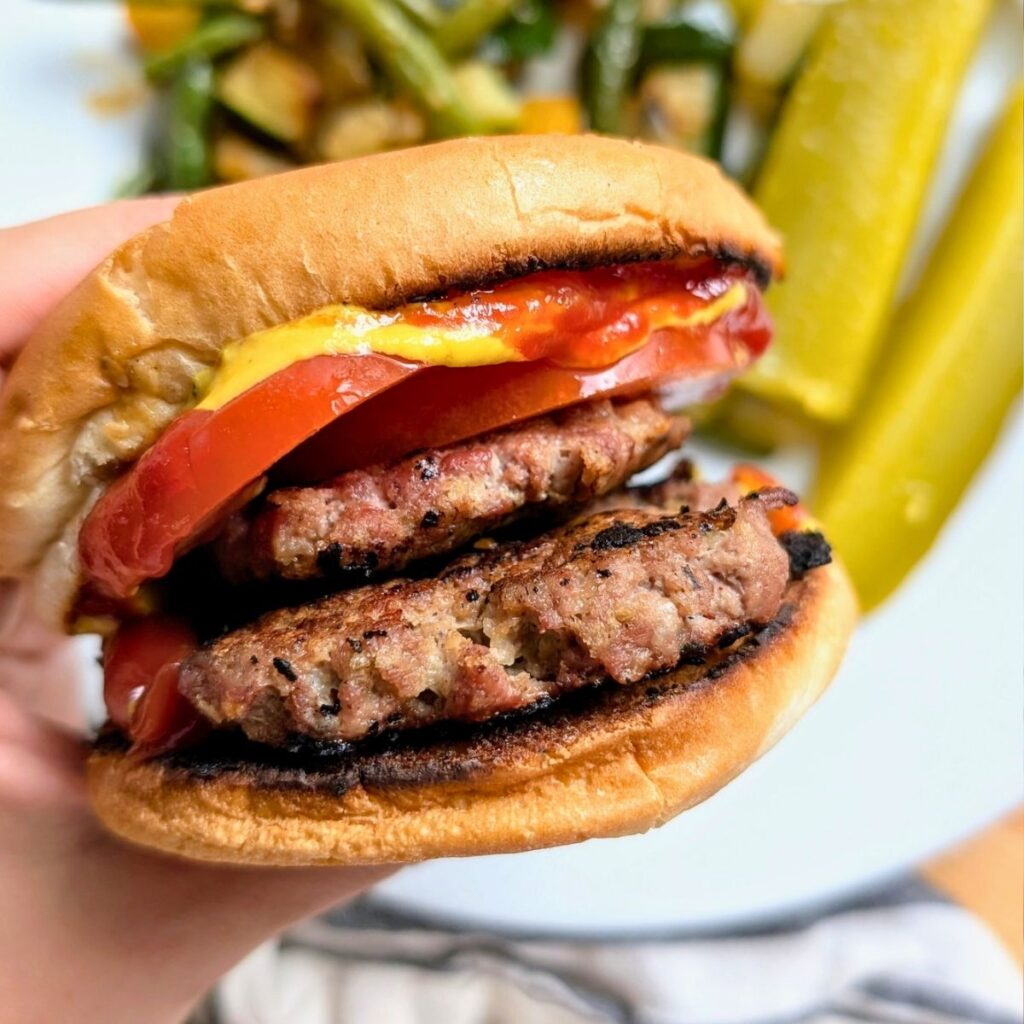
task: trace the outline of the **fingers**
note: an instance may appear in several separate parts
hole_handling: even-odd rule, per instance
[[[5,313],[0,325],[0,372],[42,317],[117,245],[150,225],[166,220],[180,200],[180,196],[156,196],[135,200],[128,200],[60,215],[0,231],[0,265],[5,269],[0,278],[0,308]]]
[[[74,641],[43,626],[32,613],[26,588],[12,581],[0,579],[0,695],[6,693],[25,709],[73,731],[82,732],[85,717],[80,683],[85,665],[85,657]]]

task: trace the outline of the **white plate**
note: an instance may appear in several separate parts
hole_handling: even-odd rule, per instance
[[[823,700],[780,746],[717,797],[652,834],[523,855],[433,863],[406,870],[380,888],[380,896],[408,908],[475,922],[537,930],[621,930],[718,925],[792,910],[870,884],[969,833],[1022,799],[1022,551],[1024,436],[1019,414],[927,560],[895,598],[862,626],[841,676]],[[100,119],[87,109],[88,92],[123,86],[129,65],[120,45],[121,12],[102,3],[7,0],[0,51],[0,132],[6,156],[0,168],[0,225],[103,200],[136,163],[140,114]],[[1015,4],[1008,4],[960,105],[919,249],[925,248],[997,107],[1004,83],[1018,71],[1019,28]],[[780,471],[792,475],[794,463],[784,461]]]

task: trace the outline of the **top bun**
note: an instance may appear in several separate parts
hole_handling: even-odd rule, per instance
[[[45,584],[42,603],[50,618],[62,614],[74,588],[78,523],[91,502],[123,465],[138,458],[191,400],[196,373],[216,363],[224,344],[331,304],[349,302],[382,309],[450,287],[492,281],[547,266],[588,265],[687,254],[718,254],[752,263],[766,276],[780,269],[779,242],[751,202],[708,161],[657,147],[583,135],[463,139],[313,168],[208,191],[183,200],[169,222],[156,225],[121,245],[78,285],[38,328],[15,364],[0,401],[0,576],[25,576],[42,564],[41,577],[62,578],[61,595]]]

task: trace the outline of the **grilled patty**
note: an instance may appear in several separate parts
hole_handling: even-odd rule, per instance
[[[182,665],[181,690],[213,724],[240,726],[251,739],[277,745],[297,733],[323,740],[356,740],[384,729],[415,727],[446,719],[478,721],[608,678],[625,685],[666,669],[771,620],[779,611],[790,574],[789,556],[769,527],[766,510],[796,499],[779,488],[708,511],[666,511],[647,503],[656,496],[674,505],[689,494],[686,481],[671,481],[663,491],[623,496],[623,510],[603,511],[529,541],[514,542],[458,559],[434,579],[392,581],[337,593],[309,606],[277,611],[204,647]]]
[[[449,553],[476,537],[528,514],[573,509],[620,487],[632,475],[680,444],[687,429],[686,421],[666,413],[651,398],[625,402],[598,401],[539,418],[445,448],[424,451],[396,463],[352,471],[317,486],[281,488],[232,518],[214,548],[222,572],[229,580],[342,578],[379,571],[398,571],[416,559]]]

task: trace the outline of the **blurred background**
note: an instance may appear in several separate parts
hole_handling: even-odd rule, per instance
[[[601,936],[755,927],[874,890],[1012,811],[1024,794],[1022,468],[1022,173],[1021,4],[1013,0],[304,0],[5,0],[0,48],[1,225],[125,195],[199,188],[463,134],[595,131],[647,139],[705,154],[748,188],[787,241],[787,279],[768,293],[778,338],[764,360],[715,407],[698,410],[698,454],[709,475],[740,455],[754,458],[805,494],[854,576],[866,616],[841,677],[796,732],[715,799],[650,835],[537,853],[418,866],[385,883],[373,898],[378,909],[486,929]],[[1013,911],[1019,867],[997,856],[974,870],[974,901]],[[1024,825],[1003,827],[999,851],[1022,849]]]

